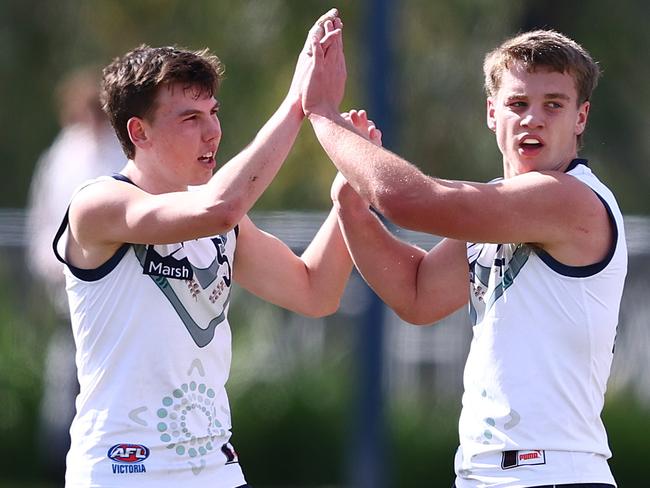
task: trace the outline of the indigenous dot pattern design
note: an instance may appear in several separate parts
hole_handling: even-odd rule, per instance
[[[485,445],[489,445],[495,442],[502,442],[499,440],[493,438],[495,437],[493,432],[497,426],[497,422],[493,417],[488,417],[484,419],[485,429],[474,440]],[[511,409],[506,418],[502,419],[502,429],[496,429],[496,431],[503,430],[510,430],[520,423],[521,418],[517,410]],[[493,402],[494,398],[484,389],[481,393],[481,397],[482,401],[488,401]]]
[[[234,451],[231,445],[225,452],[223,441],[229,437],[229,427],[222,424],[223,419],[228,419],[230,414],[226,406],[222,405],[217,392],[204,381],[205,371],[202,362],[198,358],[193,360],[187,373],[188,380],[161,397],[160,401],[151,407],[141,406],[130,411],[128,416],[136,424],[155,430],[163,446],[175,455],[187,461],[194,475],[198,476],[207,465],[206,458],[212,454],[226,456],[226,464],[237,461],[236,454],[227,454]],[[198,374],[196,380],[192,379],[193,373]]]
[[[158,418],[157,429],[160,434],[160,440],[165,443],[167,448],[174,451],[178,456],[184,456],[191,460],[199,458],[220,447],[213,445],[213,439],[226,435],[226,431],[217,419],[216,408],[214,404],[215,392],[204,383],[191,382],[184,383],[162,398],[160,406],[156,412]],[[196,413],[203,418],[207,427],[199,436],[191,427],[190,416],[196,424]]]

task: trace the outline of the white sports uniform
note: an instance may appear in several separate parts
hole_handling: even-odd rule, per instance
[[[460,445],[455,460],[456,488],[479,487],[523,487],[567,483],[614,483],[607,461],[611,455],[604,426],[600,417],[613,354],[620,303],[627,266],[627,252],[622,217],[614,196],[593,174],[584,160],[574,160],[566,172],[587,185],[598,195],[608,211],[614,230],[614,241],[608,255],[598,264],[580,267],[564,266],[539,248],[525,244],[468,244],[468,259],[470,267],[470,313],[473,323],[473,338],[465,369],[463,405],[459,423]]]
[[[80,389],[76,404],[77,411],[71,427],[71,448],[67,457],[66,487],[136,487],[233,488],[246,483],[231,443],[231,423],[228,399],[225,389],[231,362],[231,332],[227,316],[229,305],[236,234],[234,230],[222,235],[171,245],[123,245],[111,259],[97,269],[82,270],[68,264],[65,271],[72,326],[77,349],[76,359]],[[67,215],[55,240],[55,250],[67,227]]]

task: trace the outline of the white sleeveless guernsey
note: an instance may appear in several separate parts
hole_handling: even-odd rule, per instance
[[[602,262],[590,266],[574,267],[563,265],[542,250],[526,244],[467,244],[470,269],[470,313],[473,323],[473,338],[464,373],[464,392],[459,426],[460,446],[455,458],[456,487],[526,487],[567,483],[614,483],[607,461],[611,455],[604,426],[600,417],[613,354],[620,303],[627,266],[627,254],[622,215],[612,193],[596,178],[583,160],[574,160],[567,172],[587,185],[598,195],[609,213],[615,236],[610,252]]]
[[[224,235],[171,245],[125,245],[105,264],[94,270],[82,270],[67,264],[65,272],[72,324],[77,350],[76,359],[80,389],[76,404],[77,411],[71,427],[71,448],[67,457],[66,487],[134,487],[233,488],[246,483],[231,443],[231,419],[225,387],[231,362],[231,333],[227,317],[229,305],[236,234],[235,229]],[[55,242],[55,249],[67,226],[67,214]]]

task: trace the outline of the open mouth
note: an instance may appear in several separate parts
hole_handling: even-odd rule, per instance
[[[214,162],[214,152],[207,152],[198,158],[199,161],[210,164]]]
[[[524,152],[536,152],[542,149],[544,145],[538,138],[532,137],[526,137],[521,141],[519,145],[520,149]]]

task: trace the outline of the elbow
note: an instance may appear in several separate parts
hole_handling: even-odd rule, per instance
[[[431,215],[444,216],[448,213],[443,206],[445,199],[439,188],[431,183],[427,178],[411,180],[403,179],[391,184],[379,185],[372,192],[370,199],[371,204],[388,220],[401,227],[418,231],[426,220],[429,230],[432,223]],[[433,219],[434,224],[437,219]]]
[[[207,225],[210,230],[210,235],[222,234],[232,230],[241,220],[245,214],[241,204],[236,201],[228,200],[230,201],[222,201],[208,208],[205,214]]]
[[[434,322],[424,315],[411,312],[412,311],[400,311],[394,310],[400,319],[409,324],[419,326],[426,326],[430,325]]]
[[[310,306],[305,308],[302,312],[302,314],[310,318],[323,318],[332,315],[338,311],[340,304],[340,300],[336,300],[322,301],[315,303]]]
[[[372,200],[373,205],[386,219],[399,226],[408,228],[409,223],[413,216],[413,206],[409,201],[408,196],[397,191],[385,189],[383,191],[379,190],[374,193]]]
[[[441,318],[432,310],[428,307],[418,307],[414,305],[408,305],[410,306],[394,307],[393,309],[400,319],[409,324],[419,326],[430,326]]]

